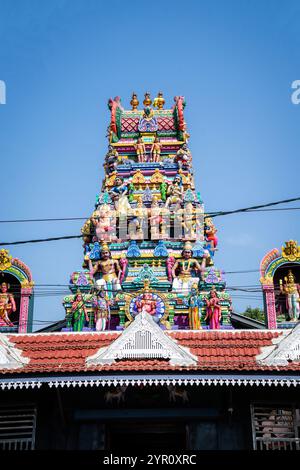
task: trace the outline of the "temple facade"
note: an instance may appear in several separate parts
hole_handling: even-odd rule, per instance
[[[64,298],[65,320],[57,332],[49,331],[31,333],[10,331],[0,334],[0,449],[49,449],[122,451],[135,455],[146,451],[223,450],[272,450],[300,450],[300,327],[297,306],[299,250],[296,242],[288,242],[282,252],[274,250],[261,263],[261,280],[265,297],[268,327],[262,330],[253,329],[254,322],[247,325],[247,330],[234,329],[232,325],[231,303],[222,271],[215,266],[214,261],[218,241],[212,217],[205,213],[202,197],[195,187],[189,137],[184,117],[185,98],[175,97],[173,107],[166,109],[162,92],[153,101],[147,92],[140,110],[137,94],[132,95],[130,110],[124,110],[119,97],[109,100],[110,122],[108,129],[108,151],[104,161],[105,176],[96,199],[94,210],[82,228],[83,246],[83,266],[71,275],[69,295]],[[5,251],[1,267],[4,276],[12,275],[19,262],[13,261]],[[21,290],[33,285],[28,271],[25,283],[19,275]],[[3,298],[10,303],[8,315],[14,310],[13,300],[5,290]],[[284,305],[275,299],[279,291],[284,298]]]

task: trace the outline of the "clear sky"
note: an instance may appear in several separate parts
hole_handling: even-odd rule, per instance
[[[6,82],[7,103],[0,106],[1,205],[0,220],[13,219],[57,217],[89,217],[103,177],[102,163],[107,147],[105,136],[109,118],[107,103],[108,97],[121,96],[123,106],[128,108],[132,91],[137,91],[141,103],[146,90],[154,96],[162,89],[166,100],[166,107],[172,107],[174,95],[185,95],[187,104],[185,114],[191,139],[190,146],[193,156],[197,189],[201,192],[207,211],[227,210],[299,196],[299,146],[300,106],[291,102],[291,83],[300,78],[300,1],[252,0],[200,1],[154,0],[150,2],[82,0],[0,0],[0,79]],[[227,271],[258,269],[261,258],[272,248],[280,248],[285,240],[298,238],[300,225],[297,210],[234,215],[215,219],[219,238],[219,250],[215,257],[215,265]],[[70,273],[81,268],[82,256],[81,239],[10,247],[10,253],[30,266],[36,284],[68,284]],[[79,234],[82,221],[20,224],[0,224],[1,241],[9,241]],[[35,300],[34,329],[42,326],[39,321],[54,321],[64,318],[61,295],[37,295]],[[230,286],[259,284],[259,277],[257,273],[227,275],[227,282]],[[241,312],[248,306],[262,306],[262,299],[257,295],[251,299],[233,297],[235,310]]]

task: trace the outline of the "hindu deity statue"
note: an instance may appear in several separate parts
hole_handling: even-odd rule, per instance
[[[197,284],[194,284],[191,289],[191,291],[190,295],[188,299],[189,311],[189,327],[192,329],[197,330],[201,329],[201,308],[203,304],[203,303],[199,295],[197,287]]]
[[[288,311],[289,319],[292,320],[297,321],[299,320],[300,308],[299,304],[300,300],[300,285],[296,283],[295,277],[290,268],[286,277],[284,277],[284,284],[281,278],[279,281],[280,292],[286,295],[286,306]]]
[[[164,231],[164,226],[165,220],[163,216],[163,211],[161,207],[159,206],[158,197],[154,195],[152,200],[151,207],[149,211],[149,217],[148,219],[150,224],[151,230],[151,239],[158,239],[162,237],[163,237]]]
[[[193,273],[196,273],[202,277],[203,269],[199,263],[196,259],[192,258],[192,245],[187,242],[181,254],[182,258],[176,261],[172,269],[173,282],[172,287],[172,291],[183,292],[190,292],[191,288],[193,284],[198,285],[199,281],[198,277],[193,276]],[[178,275],[175,274],[178,270]]]
[[[127,211],[130,210],[130,206],[127,195],[128,191],[128,187],[127,186],[123,181],[123,179],[119,176],[117,176],[114,181],[114,185],[110,191],[109,190],[109,194],[114,203],[115,207],[116,210],[121,214],[127,214]]]
[[[113,298],[114,294],[117,291],[121,289],[120,282],[119,280],[122,272],[118,260],[113,260],[108,245],[103,244],[100,253],[100,260],[93,265],[90,259],[89,262],[89,267],[92,277],[98,274],[101,276],[95,282],[96,288],[103,289],[103,288],[107,291],[109,299]]]
[[[191,168],[191,164],[192,158],[191,153],[186,143],[185,142],[179,150],[178,150],[174,160],[178,165],[179,169],[189,170]]]
[[[9,314],[16,311],[16,306],[13,294],[8,292],[10,285],[4,282],[1,284],[0,301],[0,319],[5,322],[6,325],[10,326],[14,326],[12,322],[11,322],[9,318]]]
[[[211,254],[213,254],[216,249],[218,243],[218,239],[216,236],[217,230],[214,225],[212,221],[212,219],[207,217],[205,220],[205,225],[204,229],[205,233],[205,239],[207,243],[207,247]]]
[[[98,241],[111,241],[116,240],[116,236],[114,232],[116,227],[116,223],[115,212],[111,210],[110,206],[107,204],[103,204],[99,209],[95,211],[90,219],[95,228],[96,237]]]
[[[147,217],[147,210],[144,206],[143,201],[141,196],[139,196],[137,200],[137,207],[133,209],[131,209],[130,213],[133,217],[129,224],[129,238],[132,239],[142,239],[143,237],[143,230]]]
[[[139,138],[138,137],[137,142],[134,146],[135,147],[138,158],[138,162],[141,163],[146,161],[146,151],[145,144],[143,143],[141,138]]]
[[[209,294],[209,298],[205,298],[206,308],[206,313],[205,320],[208,320],[210,329],[220,329],[220,322],[222,317],[222,313],[220,304],[220,300],[218,297],[217,293],[214,288],[212,288]]]
[[[167,193],[167,197],[165,205],[168,208],[171,204],[175,204],[175,210],[181,207],[181,204],[183,200],[183,195],[184,195],[182,182],[182,178],[180,175],[176,175],[172,183],[168,185]]]
[[[108,153],[106,155],[105,159],[104,168],[107,174],[110,174],[116,171],[118,160],[118,155],[119,157],[117,150],[111,145],[109,145]]]
[[[135,302],[135,306],[137,310],[138,313],[147,313],[154,317],[155,313],[156,315],[157,301],[153,299],[151,292],[150,292],[145,291],[142,295],[140,299],[139,297]]]
[[[102,288],[94,299],[93,305],[95,308],[95,325],[96,331],[105,331],[107,325],[107,321],[109,321],[110,317],[110,306],[111,302],[108,298],[108,296],[104,289]]]
[[[79,291],[76,295],[72,303],[71,311],[72,317],[72,323],[73,331],[77,332],[82,331],[85,324],[85,322],[89,323],[89,319],[83,296],[81,292]]]
[[[150,152],[151,156],[151,161],[154,162],[159,162],[160,158],[161,149],[162,145],[160,142],[159,138],[156,136],[151,148]]]

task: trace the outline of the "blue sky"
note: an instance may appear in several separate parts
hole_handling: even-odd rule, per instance
[[[110,96],[121,95],[123,106],[128,107],[132,91],[136,91],[141,101],[146,90],[153,96],[162,89],[168,106],[172,106],[174,95],[185,95],[187,103],[185,115],[191,137],[190,146],[193,156],[197,188],[201,191],[207,211],[226,210],[299,196],[299,139],[300,107],[291,102],[292,82],[300,78],[300,4],[296,1],[239,0],[207,1],[191,0],[183,3],[176,0],[144,2],[131,1],[57,0],[0,0],[0,79],[6,82],[7,104],[0,107],[1,206],[0,219],[12,219],[90,216],[103,176],[102,165],[107,146],[105,135],[109,119],[107,101]],[[216,219],[219,239],[219,250],[215,257],[216,266],[228,271],[258,269],[261,259],[268,250],[282,245],[285,240],[298,238],[300,224],[297,210],[234,215]],[[10,247],[11,255],[20,258],[31,267],[36,284],[68,284],[70,272],[80,269],[82,261],[81,240],[72,240]],[[22,224],[1,224],[1,241],[8,241],[78,234],[82,224],[78,221]],[[63,318],[62,297],[58,296],[36,297],[34,320],[53,321]],[[228,285],[252,285],[259,283],[259,273],[227,275]],[[262,305],[262,299],[234,298],[235,311],[242,311],[248,305]]]

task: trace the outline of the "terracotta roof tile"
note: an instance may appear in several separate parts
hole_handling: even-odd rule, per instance
[[[86,357],[94,355],[101,348],[109,345],[119,336],[120,332],[106,333],[78,333],[26,334],[22,335],[18,334],[7,335],[10,341],[17,349],[22,351],[22,356],[30,359],[29,363],[21,370],[0,370],[1,374],[32,373],[78,372],[109,371],[160,371],[165,370],[174,371],[187,370],[186,367],[174,367],[166,360],[122,360],[110,365],[85,366]],[[226,371],[245,371],[300,370],[300,363],[292,363],[284,367],[269,367],[256,363],[256,357],[261,351],[261,347],[273,345],[272,340],[283,333],[276,331],[208,331],[175,331],[166,333],[179,344],[189,349],[191,353],[198,357],[198,363],[188,368],[191,370],[206,371],[222,370]]]

